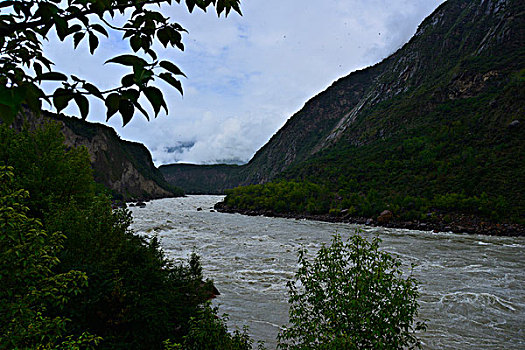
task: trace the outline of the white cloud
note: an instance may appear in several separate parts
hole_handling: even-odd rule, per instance
[[[141,142],[151,150],[157,165],[178,161],[204,163],[233,159],[248,160],[307,100],[326,88],[335,80],[357,69],[376,63],[403,45],[415,31],[419,23],[444,0],[336,0],[310,1],[246,0],[242,3],[243,17],[233,13],[227,18],[219,18],[212,12],[187,14],[182,6],[167,8],[164,12],[189,30],[184,40],[186,49],[183,53],[176,50],[162,50],[161,58],[174,61],[189,77],[183,80],[185,94],[182,98],[176,91],[166,85],[162,85],[170,111],[169,116],[162,115],[148,123],[140,116],[136,116],[128,126],[121,128],[121,120],[116,116],[109,122],[123,138]],[[93,57],[89,55],[87,47],[81,45],[75,53],[71,43],[59,46],[53,41],[46,47],[59,69],[90,78],[103,87],[114,86],[122,70],[119,66],[101,64],[107,59],[125,51],[126,47],[120,42],[118,33],[112,40],[102,40],[100,48]],[[89,121],[105,121],[103,104],[98,103],[93,105]],[[194,146],[179,153],[169,153],[165,149],[187,141],[194,141]],[[76,113],[75,107],[66,112]]]

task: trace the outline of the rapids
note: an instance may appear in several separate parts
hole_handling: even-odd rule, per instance
[[[428,330],[420,335],[424,349],[525,349],[525,238],[468,235],[392,229],[279,218],[255,217],[214,212],[213,206],[222,196],[189,196],[182,198],[163,199],[149,202],[145,208],[131,208],[134,220],[133,228],[138,234],[158,237],[166,254],[175,261],[185,261],[193,251],[200,255],[205,276],[212,279],[221,294],[215,301],[221,312],[229,315],[229,329],[248,325],[250,335],[256,340],[263,340],[267,348],[274,349],[279,328],[287,322],[288,311],[286,282],[292,278],[297,267],[297,250],[304,245],[313,256],[322,243],[327,243],[335,232],[345,235],[353,234],[358,227],[365,237],[379,236],[382,240],[382,248],[398,256],[409,273],[411,264],[415,264],[412,273],[420,283],[420,318],[427,320]]]

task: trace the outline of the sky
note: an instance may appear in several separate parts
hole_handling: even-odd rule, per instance
[[[164,6],[161,10],[164,15],[181,24],[189,33],[184,36],[185,51],[155,45],[159,58],[172,61],[188,76],[182,79],[184,91],[183,97],[173,88],[161,81],[157,86],[162,89],[168,105],[169,114],[162,112],[149,122],[139,113],[123,129],[121,116],[117,114],[106,123],[105,108],[101,101],[92,99],[88,121],[103,123],[112,127],[124,139],[143,143],[151,152],[156,165],[175,163],[209,164],[222,163],[245,163],[263,146],[280,127],[311,98],[328,87],[336,80],[354,71],[375,64],[394,52],[410,39],[423,19],[441,4],[442,0],[241,0],[242,17],[235,13],[219,18],[211,8],[207,13],[196,10],[190,15],[182,5]],[[113,88],[128,69],[114,64],[103,65],[106,60],[117,55],[131,52],[127,41],[122,41],[121,34],[110,30],[110,38],[100,37],[100,45],[94,56],[90,55],[85,41],[74,51],[71,37],[62,43],[52,36],[44,46],[44,51],[55,64],[55,70],[75,75],[93,82],[101,88]],[[71,115],[80,115],[73,103],[63,113]]]

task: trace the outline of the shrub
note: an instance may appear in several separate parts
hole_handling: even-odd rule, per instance
[[[15,178],[12,167],[0,166],[0,341],[0,349],[31,349],[35,348],[58,349],[62,348],[75,349],[90,349],[101,340],[85,332],[76,337],[68,333],[66,327],[70,321],[64,316],[64,307],[70,299],[84,290],[87,285],[87,276],[82,272],[72,270],[57,274],[54,269],[59,263],[57,255],[63,248],[64,236],[58,232],[45,232],[40,221],[28,216],[29,209],[22,203],[28,198],[28,192],[17,188],[15,184]],[[58,312],[50,312],[51,308]]]
[[[380,238],[375,238],[370,242],[356,234],[344,243],[340,235],[335,234],[329,246],[323,245],[312,263],[307,258],[305,249],[299,252],[299,268],[294,281],[289,281],[290,324],[278,335],[278,349],[391,349],[416,348],[421,345],[416,336],[417,331],[425,329],[424,323],[416,322],[415,318],[418,313],[418,293],[416,280],[412,276],[403,277],[400,266],[401,262],[389,254],[379,250]]]
[[[57,343],[59,348],[80,348],[98,343],[99,349],[161,349],[166,338],[180,344],[191,329],[191,319],[196,317],[210,296],[211,281],[204,281],[198,257],[193,255],[187,264],[175,264],[165,257],[156,239],[148,240],[130,231],[131,217],[127,210],[112,210],[110,200],[106,195],[96,194],[88,155],[85,149],[66,149],[59,127],[55,124],[34,130],[25,130],[19,133],[0,124],[0,167],[4,164],[14,166],[6,175],[0,174],[0,348],[53,348]],[[25,191],[16,192],[18,188],[29,189],[30,197]],[[227,334],[226,329],[216,332],[221,335]]]

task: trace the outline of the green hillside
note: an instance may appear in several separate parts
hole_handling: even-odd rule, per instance
[[[223,206],[228,209],[266,211],[275,213],[348,215],[375,218],[384,210],[390,210],[396,220],[467,222],[524,223],[525,125],[525,3],[518,1],[480,1],[448,0],[422,23],[414,37],[398,51],[379,64],[341,79],[324,92],[313,98],[259,151],[251,162],[243,168],[244,184],[273,182],[268,184],[250,186],[230,191]]]

